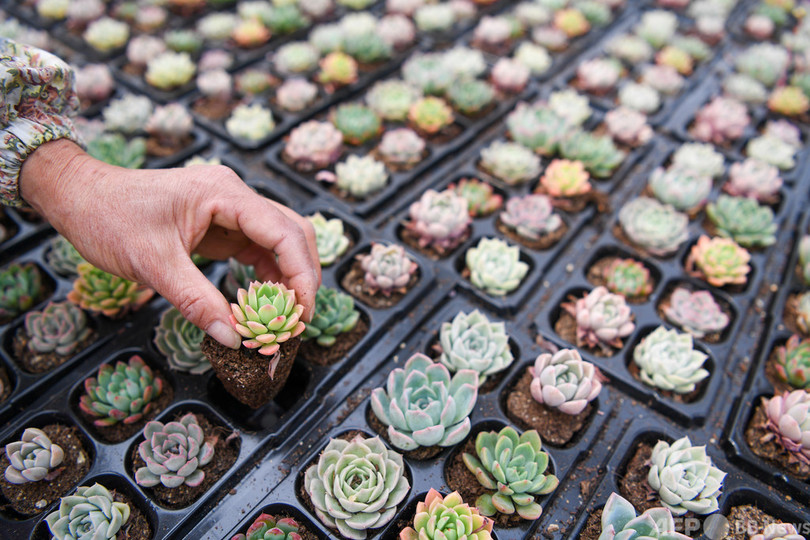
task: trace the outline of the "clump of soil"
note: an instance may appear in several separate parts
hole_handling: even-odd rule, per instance
[[[197,421],[200,426],[207,441],[214,443],[214,455],[212,461],[200,468],[206,475],[200,485],[193,487],[184,484],[175,488],[168,488],[160,484],[151,488],[143,488],[148,492],[163,506],[172,509],[184,508],[192,503],[201,496],[224,475],[237,459],[241,443],[238,434],[233,439],[229,437],[233,432],[222,426],[213,423],[201,414],[196,414]],[[139,469],[147,465],[141,457],[138,448],[140,443],[132,447],[132,476]],[[179,421],[185,414],[178,413],[172,421]]]
[[[413,273],[407,285],[405,286],[406,292],[394,291],[388,297],[380,293],[373,295],[368,292],[364,280],[365,273],[361,267],[359,261],[355,261],[352,265],[349,271],[341,280],[341,286],[352,295],[367,305],[375,309],[385,309],[396,305],[419,280],[419,270]]]
[[[307,361],[322,366],[330,366],[344,359],[348,353],[365,335],[368,330],[368,325],[365,320],[361,316],[351,331],[340,334],[334,344],[330,347],[323,347],[317,344],[316,340],[312,339],[301,343],[299,350],[299,355]]]
[[[626,257],[607,256],[599,260],[588,269],[586,277],[595,286],[603,286],[607,288],[606,272],[614,262],[626,259]],[[638,304],[643,303],[647,301],[652,293],[639,296],[626,296],[627,303]],[[656,284],[651,275],[647,281],[650,291],[654,290]]]
[[[556,230],[544,235],[538,239],[533,239],[527,238],[519,234],[513,229],[507,226],[498,218],[496,222],[496,227],[498,231],[511,240],[524,246],[532,250],[539,251],[548,249],[552,247],[560,241],[564,237],[568,230],[567,224],[563,221]]]
[[[236,106],[236,102],[219,99],[214,99],[206,97],[202,97],[194,102],[192,106],[193,111],[211,120],[220,120],[224,119],[230,115],[232,111]]]
[[[772,433],[767,427],[767,416],[762,404],[756,407],[753,416],[745,431],[745,439],[753,453],[775,466],[804,481],[810,479],[810,466],[797,460],[791,461],[791,453],[783,447],[776,437],[769,437]]]
[[[507,390],[508,395],[506,400],[507,412],[510,419],[523,429],[534,429],[539,433],[544,444],[555,446],[565,446],[589,423],[593,410],[593,406],[590,402],[582,412],[576,415],[566,414],[538,402],[533,398],[530,388],[532,378],[528,367],[513,388]]]
[[[85,448],[79,431],[76,427],[59,424],[51,424],[41,428],[53,443],[61,447],[64,453],[64,459],[58,467],[62,472],[52,480],[43,480],[21,484],[13,484],[7,481],[4,475],[0,472],[0,488],[2,492],[3,506],[26,516],[36,515],[46,509],[55,501],[69,492],[80,483],[90,469],[91,460]],[[0,471],[4,471],[11,463],[3,447],[0,451]]]
[[[601,534],[602,530],[601,523],[601,518],[603,510],[600,508],[590,514],[582,531],[579,536],[579,540],[597,540]]]
[[[27,372],[37,374],[49,371],[63,364],[80,353],[95,341],[97,332],[93,331],[84,340],[79,343],[72,355],[64,356],[54,353],[46,353],[42,354],[30,350],[28,346],[30,338],[25,330],[25,326],[20,326],[15,334],[12,346],[15,358]]]
[[[747,540],[758,533],[762,533],[767,526],[780,521],[753,505],[744,505],[732,507],[727,517],[729,524],[729,528],[726,533],[725,540]]]
[[[268,373],[270,357],[260,354],[255,350],[244,347],[234,350],[222,345],[212,338],[206,335],[200,348],[209,360],[218,378],[229,393],[242,403],[255,409],[267,403],[275,397],[286,383],[300,344],[300,338],[296,337],[282,343],[279,352],[281,356],[272,379]]]
[[[171,156],[182,150],[194,142],[194,135],[190,134],[180,140],[174,141],[166,141],[153,136],[147,138],[146,145],[147,155],[155,157],[166,157]]]

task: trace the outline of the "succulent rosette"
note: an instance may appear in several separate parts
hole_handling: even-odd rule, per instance
[[[614,492],[610,496],[602,511],[601,521],[602,531],[598,540],[652,540],[656,539],[665,540],[691,540],[689,537],[676,531],[674,519],[669,509],[661,507],[648,509],[637,517],[635,509],[630,502]]]
[[[48,436],[41,430],[37,428],[25,428],[20,440],[9,443],[5,448],[5,454],[10,463],[4,474],[6,481],[12,484],[22,484],[44,480],[51,480],[60,474],[63,467],[59,468],[64,459],[64,451],[59,445],[52,443]]]
[[[540,437],[536,430],[528,430],[519,435],[513,427],[507,426],[497,432],[483,431],[477,435],[475,445],[475,455],[464,453],[462,457],[465,464],[484,488],[496,493],[480,495],[474,504],[483,515],[490,516],[497,513],[510,514],[517,513],[523,519],[534,520],[540,517],[543,508],[535,501],[535,496],[547,495],[556,489],[560,481],[554,474],[546,474],[549,463],[549,455],[543,451]]]
[[[159,323],[155,328],[154,344],[163,355],[167,358],[169,366],[173,369],[194,374],[202,374],[211,369],[211,364],[201,350],[201,344],[206,334],[195,325],[187,320],[176,308],[172,307],[163,312]]]
[[[769,246],[776,242],[777,225],[774,221],[774,214],[770,207],[761,205],[754,199],[746,197],[734,197],[721,194],[715,203],[709,203],[706,208],[707,215],[715,226],[719,235],[733,240],[742,246]]]
[[[793,524],[778,522],[777,522],[766,525],[761,533],[751,536],[749,540],[805,540],[805,537],[798,533],[796,528]]]
[[[128,504],[121,502],[116,502],[109,490],[97,483],[92,486],[80,486],[73,495],[62,497],[58,509],[47,516],[46,521],[54,540],[80,540],[84,539],[99,540],[115,540],[124,525],[128,521],[130,514],[130,508]]]
[[[279,283],[253,281],[247,289],[239,289],[236,303],[231,304],[232,313],[230,319],[231,324],[243,338],[242,344],[249,349],[258,349],[259,355],[276,356],[281,344],[301,334],[305,329],[305,324],[300,318],[304,308],[301,304],[297,304],[295,291]],[[280,357],[271,362],[270,377],[273,377],[275,367]]]
[[[482,217],[491,213],[500,207],[503,201],[503,197],[494,192],[493,188],[487,183],[474,178],[463,178],[456,184],[450,184],[447,189],[452,190],[466,199],[468,206],[468,210],[471,217]]]
[[[90,337],[92,330],[88,325],[87,318],[83,310],[71,302],[51,302],[41,311],[33,311],[26,314],[25,319],[25,331],[29,338],[27,345],[29,351],[39,354],[54,354],[65,357],[77,352],[79,345]]]
[[[477,309],[470,313],[459,312],[452,321],[442,323],[439,336],[442,353],[439,361],[453,373],[465,369],[472,369],[478,373],[478,385],[484,384],[488,376],[506,369],[515,360],[509,345],[509,337],[505,331],[505,324],[501,322],[492,322]]]
[[[664,314],[669,321],[696,337],[701,338],[711,333],[723,331],[728,325],[730,321],[729,317],[723,312],[720,306],[709,291],[690,291],[682,287],[675,289],[670,297],[670,304],[664,308]]]
[[[327,526],[337,530],[346,538],[363,540],[367,537],[367,530],[381,527],[393,519],[398,505],[408,494],[411,486],[404,474],[405,470],[402,455],[387,449],[379,437],[367,438],[358,435],[351,440],[331,439],[317,461],[307,469],[304,478],[304,488],[309,496],[318,518]]]
[[[553,205],[549,197],[539,194],[529,194],[510,198],[507,202],[504,210],[500,215],[500,222],[508,228],[515,231],[521,237],[536,241],[540,240],[545,236],[559,230],[563,225],[563,220],[558,214],[554,213]]]
[[[520,260],[520,249],[516,246],[511,246],[505,241],[495,238],[482,238],[476,246],[471,248],[467,251],[465,259],[467,268],[470,272],[470,281],[478,288],[494,296],[503,296],[516,289],[528,272],[529,268],[528,264]]]
[[[0,320],[7,321],[31,308],[42,294],[43,290],[42,276],[38,268],[33,263],[21,264],[14,263],[0,271]]]
[[[788,340],[785,345],[781,346],[776,349],[776,359],[774,367],[779,378],[795,388],[801,388],[806,389],[810,388],[810,340],[802,339],[797,335],[793,335]]]
[[[627,304],[624,296],[611,293],[603,285],[595,288],[584,297],[569,303],[563,303],[562,307],[575,318],[577,326],[577,343],[583,343],[589,347],[599,347],[604,349],[606,346],[618,348],[623,347],[622,338],[627,337],[635,327],[631,310]]]
[[[599,371],[592,363],[582,360],[579,352],[574,349],[562,349],[553,354],[545,353],[538,356],[535,361],[534,365],[528,368],[531,376],[530,391],[536,401],[548,407],[569,415],[576,415],[581,413],[589,403],[597,397],[602,387],[599,377]]]
[[[452,538],[456,540],[490,540],[492,536],[493,520],[481,515],[476,507],[471,507],[463,501],[458,492],[454,492],[444,497],[437,491],[431,488],[424,500],[417,503],[416,511],[412,527],[407,527],[400,532],[398,540],[440,540]]]
[[[363,254],[356,256],[364,273],[364,285],[371,295],[379,292],[386,296],[390,296],[392,292],[405,292],[407,286],[418,267],[417,263],[411,260],[402,246],[392,244],[388,245],[373,243],[369,254]]]
[[[685,266],[687,273],[706,280],[709,284],[719,287],[726,285],[744,285],[747,280],[747,276],[751,269],[749,265],[750,257],[749,252],[737,244],[734,240],[726,238],[710,238],[704,235],[699,238],[697,243],[693,246],[686,261]]]
[[[385,388],[376,388],[371,395],[372,410],[379,420],[387,426],[387,434],[393,446],[404,451],[414,450],[420,447],[441,446],[452,446],[461,442],[470,431],[469,415],[474,407],[477,396],[478,372],[468,369],[460,369],[452,376],[445,366],[434,362],[426,356],[417,353],[410,357],[403,368],[396,368],[391,371]]]
[[[676,211],[671,205],[664,205],[653,199],[646,197],[638,197],[625,204],[619,211],[618,219],[623,231],[631,241],[655,255],[660,256],[667,256],[676,251],[680,245],[688,239],[687,225],[689,221],[686,215]]]
[[[73,288],[67,295],[68,300],[93,313],[100,313],[111,318],[122,317],[132,311],[136,311],[141,307],[154,295],[154,291],[147,287],[103,271],[86,262],[77,266],[78,278],[74,281]]]
[[[343,222],[339,218],[327,219],[319,212],[307,217],[315,231],[317,249],[321,266],[328,266],[334,263],[348,248],[350,244],[350,240],[344,233],[344,227]]]
[[[467,211],[467,200],[450,189],[439,192],[432,190],[427,190],[419,199],[410,206],[409,212],[410,220],[405,223],[406,229],[412,232],[417,236],[419,245],[423,247],[432,246],[441,253],[454,249],[461,241],[469,226],[471,219]]]
[[[144,428],[143,433],[145,439],[138,447],[139,455],[147,465],[135,470],[135,479],[138,484],[145,487],[154,487],[160,484],[170,489],[186,485],[193,488],[202,484],[206,474],[201,468],[212,461],[215,449],[212,443],[205,439],[205,435],[194,414],[188,413],[179,419],[165,424],[157,421],[149,421]]]
[[[629,259],[614,259],[609,266],[605,268],[603,276],[605,280],[607,288],[613,293],[620,294],[629,298],[638,298],[648,296],[652,291],[652,286],[650,273],[646,266],[637,260],[628,258]]]
[[[300,532],[301,526],[292,518],[277,518],[269,514],[261,513],[247,530],[246,534],[236,534],[230,540],[303,540]]]
[[[687,394],[694,391],[697,385],[709,376],[709,372],[702,367],[707,359],[707,355],[694,348],[692,336],[686,333],[680,333],[675,330],[667,330],[664,326],[659,326],[636,346],[633,352],[633,360],[640,370],[639,376],[644,383],[662,390],[674,392],[678,394]]]
[[[329,287],[321,286],[316,293],[315,310],[311,322],[307,324],[302,336],[303,341],[314,339],[319,346],[332,347],[341,333],[349,332],[355,328],[360,318],[360,312],[355,309],[354,301],[351,296]]]
[[[771,432],[766,436],[766,440],[774,438],[788,452],[789,462],[798,462],[810,466],[810,393],[802,388],[791,392],[787,392],[762,401],[767,415],[767,429]]]

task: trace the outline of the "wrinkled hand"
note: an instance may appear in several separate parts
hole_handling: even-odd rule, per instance
[[[185,317],[224,345],[235,348],[240,345],[240,337],[227,322],[230,309],[224,297],[189,259],[192,252],[214,259],[237,258],[241,263],[254,265],[259,279],[283,282],[297,292],[299,302],[304,305],[304,319],[310,320],[320,279],[320,268],[313,228],[309,222],[291,210],[257,194],[230,169],[221,165],[159,170],[130,170],[112,166],[91,158],[72,142],[60,139],[41,146],[25,161],[20,179],[21,196],[68,239],[90,263],[110,273],[150,286],[176,306]]]

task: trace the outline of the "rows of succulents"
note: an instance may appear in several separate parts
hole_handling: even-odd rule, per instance
[[[236,261],[193,260],[232,305],[231,325],[243,338],[238,354],[257,379],[238,379],[207,336],[151,289],[96,269],[34,212],[4,208],[0,224],[0,468],[0,528],[16,538],[228,538],[234,540],[334,538],[720,538],[719,526],[732,538],[810,538],[810,221],[806,141],[810,133],[809,4],[796,0],[525,0],[271,0],[24,0],[0,15],[0,34],[52,50],[74,65],[81,113],[76,122],[93,157],[130,169],[226,164],[260,194],[300,212],[313,226],[323,277],[312,319],[304,322],[294,289],[258,279],[254,268]]]

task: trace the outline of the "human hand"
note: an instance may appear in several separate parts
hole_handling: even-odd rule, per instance
[[[66,237],[91,264],[116,275],[150,286],[178,308],[184,317],[227,347],[238,348],[242,340],[228,322],[230,307],[221,293],[189,259],[192,252],[214,259],[237,258],[241,263],[255,266],[257,276],[263,281],[281,281],[296,291],[298,300],[304,307],[304,320],[310,320],[321,276],[314,231],[309,222],[291,210],[257,194],[230,169],[223,166],[204,166],[159,170],[132,170],[112,166],[92,158],[69,140],[57,140],[42,145],[24,162],[20,180],[21,196]]]

